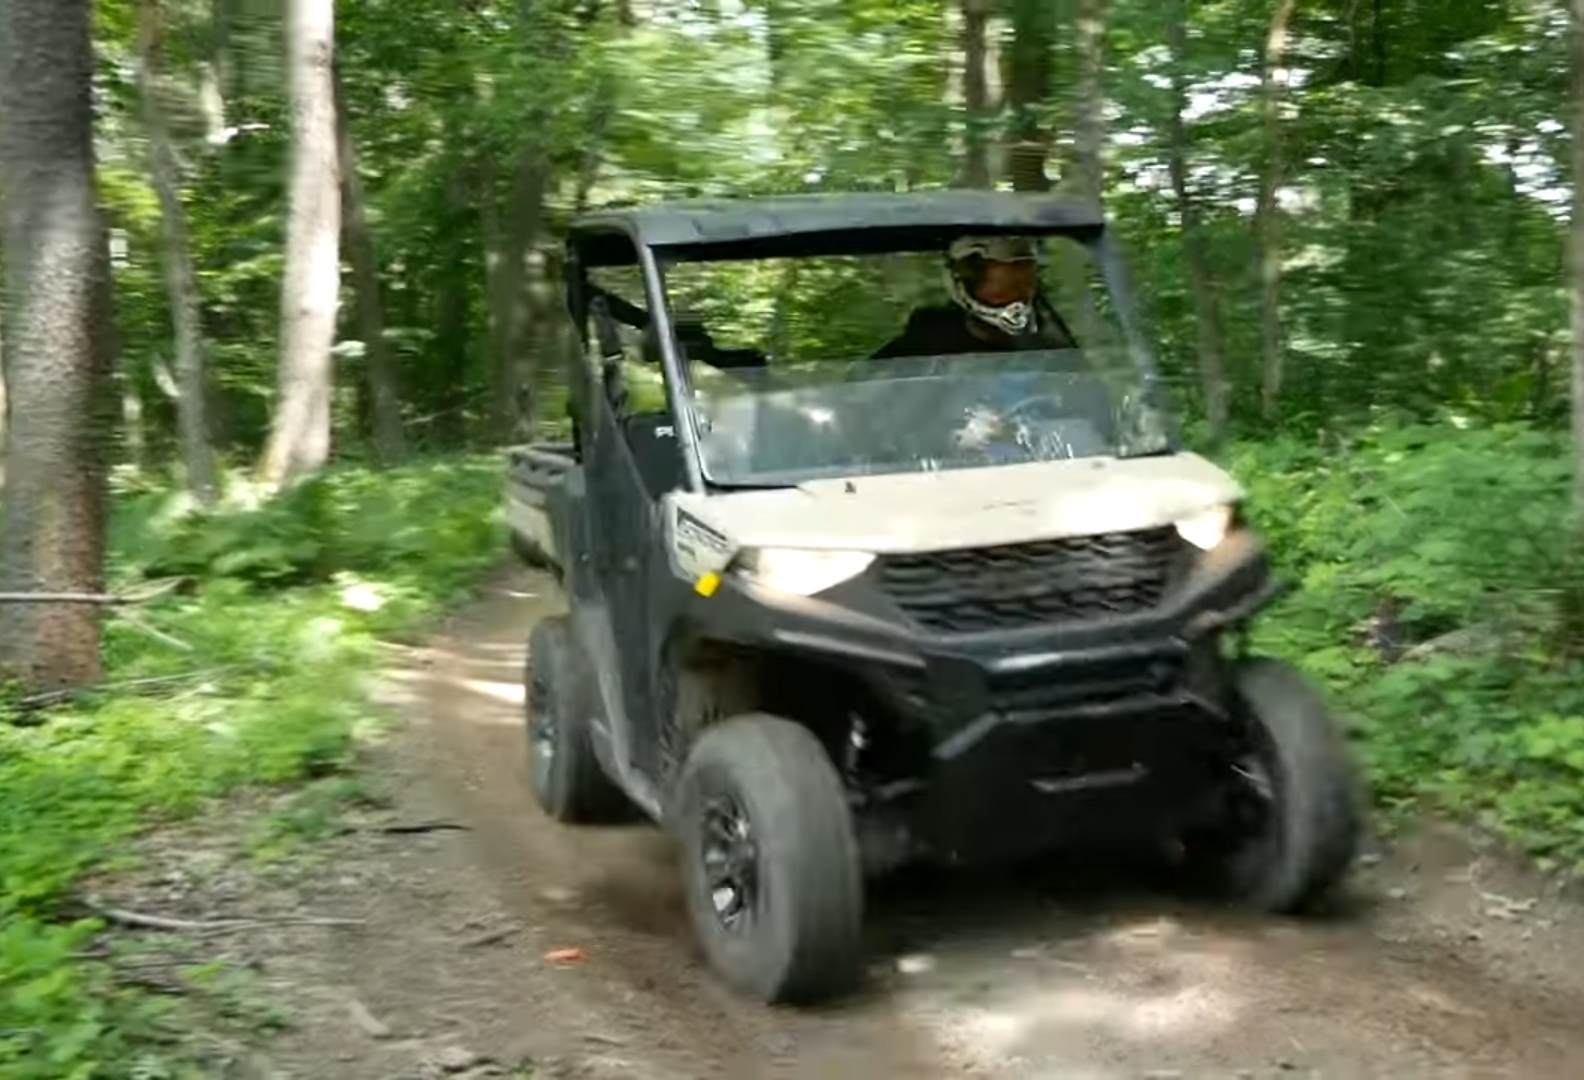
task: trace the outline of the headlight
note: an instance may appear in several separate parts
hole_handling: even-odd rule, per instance
[[[1208,551],[1220,544],[1230,529],[1234,519],[1234,508],[1230,506],[1216,506],[1203,511],[1175,523],[1176,530],[1185,541],[1202,550]]]
[[[764,587],[801,596],[812,596],[831,588],[864,572],[876,557],[866,552],[779,548],[746,549],[738,558],[737,565],[740,572]]]

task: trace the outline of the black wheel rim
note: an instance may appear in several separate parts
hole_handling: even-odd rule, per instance
[[[729,933],[743,933],[757,921],[762,900],[757,847],[750,819],[737,800],[724,794],[707,798],[701,810],[699,860],[705,899],[719,926]]]
[[[527,696],[529,748],[532,768],[538,777],[547,777],[555,754],[559,723],[547,682],[539,673],[535,672],[530,677]]]
[[[1243,874],[1257,874],[1261,868],[1281,855],[1282,848],[1282,795],[1275,753],[1267,735],[1256,725],[1238,755],[1230,761],[1224,829],[1232,840],[1237,861]]]

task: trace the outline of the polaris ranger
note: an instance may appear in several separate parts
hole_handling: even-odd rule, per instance
[[[1150,838],[1262,911],[1298,912],[1334,889],[1354,857],[1362,817],[1344,737],[1312,687],[1287,663],[1247,654],[1243,629],[1277,591],[1264,547],[1239,514],[1240,486],[1218,466],[1178,445],[1104,219],[1094,207],[1049,196],[956,191],[676,203],[589,214],[574,223],[566,249],[566,301],[579,346],[566,359],[573,442],[513,449],[508,490],[515,547],[562,581],[571,610],[532,628],[526,670],[532,788],[546,812],[566,823],[606,821],[634,807],[675,835],[691,920],[710,964],[733,986],[766,1002],[810,1002],[847,987],[860,970],[865,879],[915,859],[957,864],[1029,858],[1077,839]],[[803,337],[772,331],[733,350],[713,343],[708,317],[736,325],[780,306],[812,280],[832,295]],[[945,260],[945,301],[877,327],[866,345],[854,320],[938,273]],[[795,268],[778,277],[729,276],[750,262]]]

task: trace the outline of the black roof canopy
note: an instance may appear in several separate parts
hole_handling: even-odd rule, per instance
[[[635,261],[634,244],[648,246],[664,259],[720,260],[829,255],[855,255],[897,251],[941,250],[962,234],[1094,234],[1104,227],[1103,214],[1095,204],[1050,195],[958,190],[906,193],[875,193],[782,195],[756,199],[709,199],[676,201],[592,212],[573,221],[570,235],[584,265],[625,265]]]

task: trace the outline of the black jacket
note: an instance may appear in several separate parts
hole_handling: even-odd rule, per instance
[[[911,315],[901,335],[884,345],[872,355],[872,359],[1043,349],[1073,348],[1070,339],[1051,316],[1043,313],[1036,333],[1026,340],[988,340],[973,333],[969,326],[969,317],[961,308],[947,304],[916,309]]]

